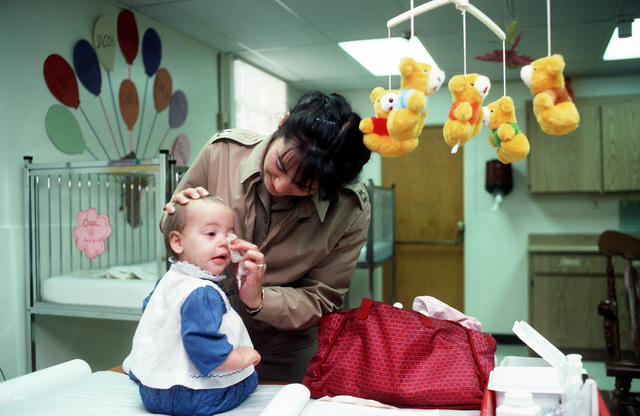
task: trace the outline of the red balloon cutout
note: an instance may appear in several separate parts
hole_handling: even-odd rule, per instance
[[[120,47],[127,63],[131,65],[137,56],[139,47],[139,36],[136,22],[134,14],[129,10],[123,10],[119,15],[117,21],[117,34]]]
[[[71,66],[67,62],[64,58],[56,54],[52,54],[45,60],[44,67],[44,74],[45,80],[52,94],[63,104],[77,109],[80,104],[78,85],[75,73]]]

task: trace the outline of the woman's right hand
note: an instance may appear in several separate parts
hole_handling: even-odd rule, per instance
[[[175,204],[179,203],[182,205],[186,205],[189,201],[189,199],[197,199],[203,196],[209,195],[209,192],[205,188],[201,187],[194,188],[186,188],[181,191],[174,194],[164,208],[168,214],[173,214],[175,211]]]

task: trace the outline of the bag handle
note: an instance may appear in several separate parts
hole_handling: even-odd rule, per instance
[[[367,298],[363,298],[357,314],[356,318],[360,320],[366,320],[369,314],[371,308],[375,301]],[[416,312],[420,317],[423,324],[426,328],[435,328],[435,327],[430,318],[426,315],[420,312]]]

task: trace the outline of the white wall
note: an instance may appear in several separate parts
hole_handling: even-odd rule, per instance
[[[34,162],[52,162],[82,160],[93,160],[90,154],[68,155],[61,152],[50,141],[45,130],[45,116],[50,106],[59,103],[48,89],[43,76],[43,64],[48,55],[55,53],[61,55],[73,66],[73,48],[80,39],[91,41],[94,22],[100,15],[108,15],[115,24],[121,8],[115,2],[99,0],[2,0],[0,4],[0,46],[2,65],[0,84],[0,141],[2,145],[0,169],[2,215],[0,219],[0,239],[5,249],[0,259],[0,366],[9,379],[26,372],[25,255],[23,185],[23,155],[34,155]],[[186,134],[191,141],[192,157],[216,130],[216,115],[218,111],[218,86],[217,51],[162,25],[136,14],[140,45],[146,28],[152,27],[158,32],[162,46],[161,67],[166,67],[172,77],[174,90],[183,90],[188,100],[188,113],[185,123],[179,128],[169,131],[163,147],[169,148],[179,134]],[[44,341],[43,366],[65,359],[88,357],[95,371],[119,365],[119,351],[101,360],[100,356],[114,345],[126,345],[130,340],[134,326],[130,323],[117,323],[99,320],[67,320],[41,319],[38,325],[38,333]],[[79,84],[81,106],[108,149],[113,149],[112,140],[98,99]],[[136,140],[142,118],[142,139],[147,136],[156,112],[152,93],[153,79],[150,79],[144,117],[140,116],[131,136]],[[131,77],[137,88],[142,111],[146,77],[140,51],[131,68]],[[128,66],[118,46],[111,78],[116,99],[120,83],[128,76]],[[71,109],[81,128],[87,145],[100,157],[105,157],[80,110]],[[157,146],[169,127],[168,109],[158,115],[152,136]],[[102,69],[102,98],[114,129],[113,108],[106,71]],[[126,141],[129,134],[121,121]],[[103,353],[96,346],[105,345]]]
[[[484,325],[483,329],[491,333],[512,334],[511,329],[515,320],[528,320],[528,277],[527,246],[529,233],[575,233],[598,234],[606,229],[618,229],[618,202],[627,195],[608,196],[578,195],[529,196],[527,192],[526,159],[512,164],[514,188],[504,199],[498,211],[490,211],[493,201],[492,197],[485,189],[485,162],[496,158],[495,150],[486,142],[491,131],[483,125],[481,133],[465,145],[464,157],[465,287],[465,313],[478,318]],[[572,87],[577,97],[620,95],[640,93],[640,75],[603,78],[572,79]],[[425,122],[429,125],[442,125],[446,120],[452,97],[445,85],[429,99],[429,113]],[[531,99],[531,94],[522,82],[507,83],[507,94],[513,98],[516,105],[519,125],[526,132],[524,102]],[[373,108],[368,98],[370,91],[344,93],[363,117],[373,115]],[[493,80],[493,89],[485,101],[485,105],[501,97],[503,92],[502,80]],[[381,86],[389,85],[386,79],[381,79]],[[447,80],[454,74],[447,74]]]

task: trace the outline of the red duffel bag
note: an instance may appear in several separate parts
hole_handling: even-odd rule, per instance
[[[374,400],[394,406],[424,408],[459,409],[480,409],[484,391],[491,371],[495,364],[496,341],[490,335],[467,328],[455,322],[430,318],[416,311],[396,307],[364,298],[360,307],[348,310],[342,309],[323,316],[319,325],[318,336],[318,352],[310,361],[303,383],[310,389],[312,397],[345,395]]]

